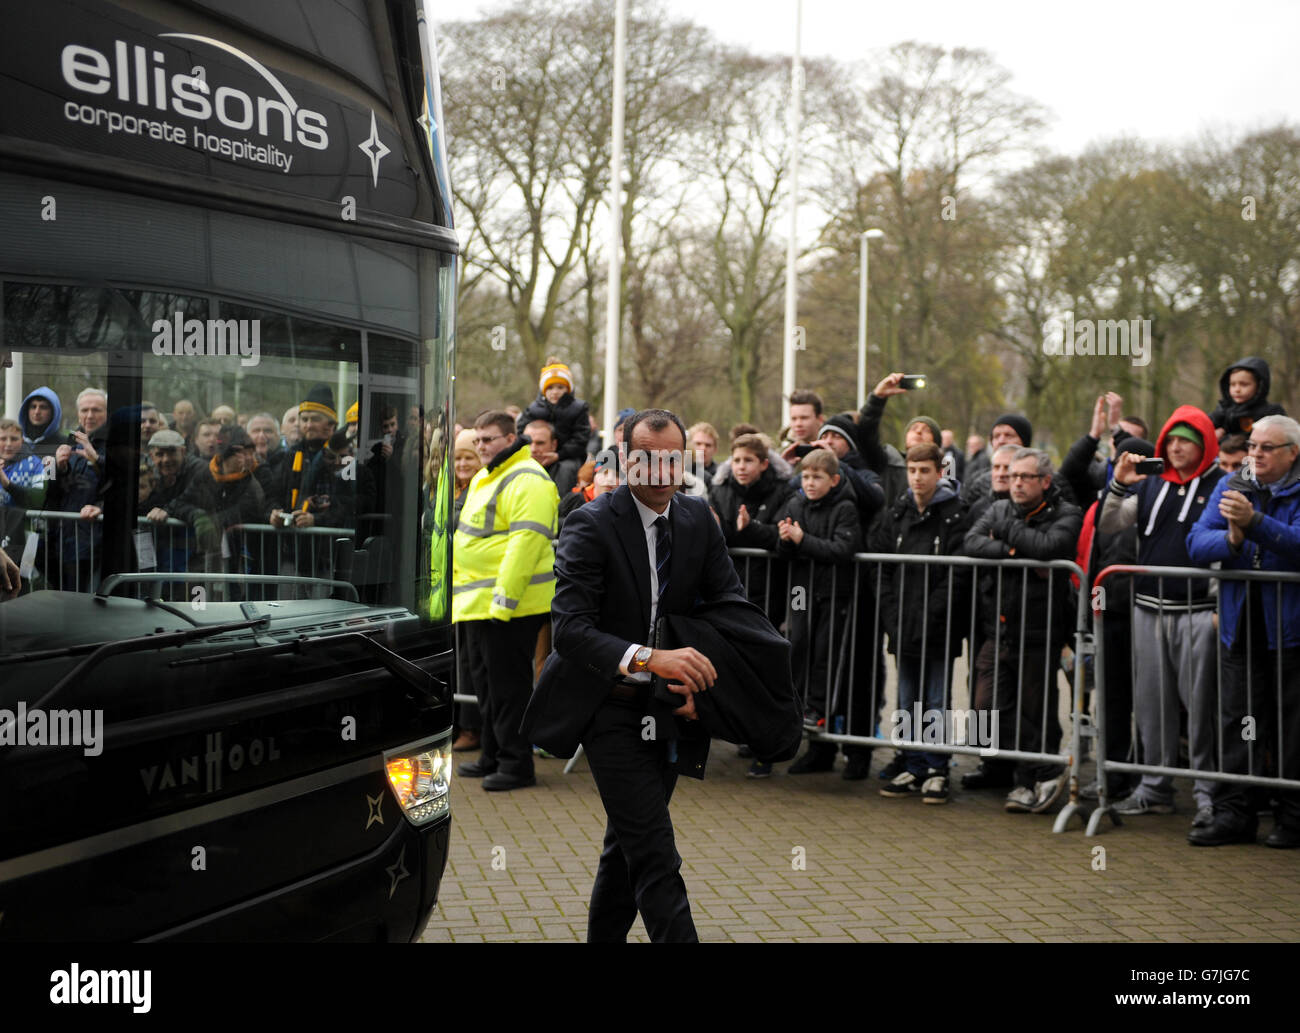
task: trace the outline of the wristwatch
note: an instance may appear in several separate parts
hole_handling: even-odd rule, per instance
[[[646,671],[652,654],[652,649],[648,646],[642,646],[637,650],[628,666],[629,673],[635,674]]]

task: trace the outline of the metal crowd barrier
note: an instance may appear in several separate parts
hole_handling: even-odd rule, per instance
[[[994,605],[1001,614],[1004,588],[1017,580],[1022,587],[1016,631],[1022,631],[1043,614],[1026,613],[1029,578],[1046,578],[1048,597],[1069,578],[1086,578],[1074,562],[864,553],[854,554],[852,574],[830,567],[831,591],[817,601],[817,569],[804,560],[755,549],[728,550],[752,601],[763,608],[776,627],[808,637],[817,628],[824,644],[817,649],[829,660],[823,665],[814,658],[814,649],[795,650],[795,683],[803,687],[805,708],[814,694],[823,704],[825,727],[804,724],[810,739],[841,744],[1063,766],[1068,778],[1069,798],[1054,822],[1054,832],[1063,832],[1074,815],[1087,819],[1079,794],[1082,740],[1093,733],[1084,710],[1083,657],[1092,651],[1087,624],[1088,595],[1076,591],[1073,612],[1060,615],[1070,623],[1054,637],[1072,646],[1074,659],[1068,721],[1058,750],[1044,749],[1058,720],[1060,656],[1049,649],[1026,645],[1022,633],[1004,661],[1004,622],[999,620],[993,646],[993,703],[998,702],[1002,663],[1014,663],[1015,709],[1010,724],[1012,744],[983,745],[969,741],[971,722],[977,720],[975,650],[962,644],[983,643],[979,605],[981,586],[993,578]],[[947,567],[946,596],[940,607],[945,619],[933,629],[922,617],[920,662],[916,675],[918,706],[908,713],[910,725],[926,715],[924,688],[930,664],[943,663],[943,741],[912,726],[912,736],[882,735],[879,726],[887,685],[897,685],[897,656],[886,652],[883,637],[888,631],[896,643],[918,614],[932,613],[929,577],[922,579],[920,599],[907,599],[905,577],[893,629],[883,623],[881,570],[899,567]],[[1026,695],[1026,680],[1039,678],[1038,666],[1026,667],[1026,653],[1042,655],[1042,698],[1035,707],[1035,688]],[[966,708],[955,708],[953,666],[964,658]],[[954,573],[969,569],[968,606],[955,597]],[[959,709],[966,711],[967,742],[954,741],[955,717]],[[1048,607],[1043,638],[1050,644],[1057,607]],[[796,565],[808,571],[797,586],[787,582],[788,570]],[[942,636],[937,658],[928,652],[932,636]],[[1041,709],[1041,717],[1030,725],[1025,710]],[[1040,745],[1038,749],[1015,748],[1027,739]],[[1002,715],[989,715],[987,728]]]
[[[233,574],[298,576],[304,574],[326,581],[338,580],[339,572],[334,541],[355,539],[356,529],[317,526],[278,528],[268,524],[242,524],[225,529],[224,544],[227,551],[239,549],[239,556],[223,555],[220,563],[235,559]],[[99,560],[103,551],[99,530],[104,516],[84,520],[78,513],[43,510],[28,510],[28,534],[38,538],[31,564],[43,577],[37,587],[87,593],[96,591],[100,581]],[[189,525],[173,518],[158,523],[139,516],[134,537],[137,570],[132,573],[157,573],[161,575],[222,572],[205,569],[208,553],[199,546]],[[245,589],[256,589],[258,599],[279,598],[275,582],[268,579],[244,585]],[[387,517],[382,514],[367,514],[358,519],[379,523]],[[160,576],[159,582],[170,582],[178,579]]]
[[[1180,722],[1180,711],[1187,711],[1189,766],[1183,768],[1176,763],[1107,759],[1106,709],[1109,704],[1106,679],[1107,663],[1102,631],[1109,620],[1123,620],[1131,629],[1137,607],[1136,590],[1128,592],[1129,606],[1119,615],[1103,604],[1094,609],[1096,653],[1095,659],[1098,804],[1087,822],[1087,835],[1095,835],[1106,815],[1116,826],[1121,823],[1109,794],[1108,774],[1120,773],[1190,779],[1214,783],[1231,783],[1262,788],[1300,791],[1300,779],[1265,774],[1271,758],[1273,768],[1280,773],[1287,755],[1284,737],[1286,706],[1300,707],[1300,698],[1285,699],[1282,648],[1269,651],[1276,654],[1269,662],[1276,681],[1273,687],[1255,685],[1254,613],[1248,599],[1241,616],[1246,658],[1246,709],[1225,711],[1224,647],[1220,633],[1224,618],[1220,583],[1227,581],[1276,584],[1273,618],[1279,641],[1282,630],[1282,584],[1300,585],[1300,573],[1126,565],[1110,565],[1098,573],[1093,583],[1094,597],[1100,588],[1099,602],[1114,595],[1114,582],[1121,577],[1151,576],[1157,578],[1156,595],[1162,605],[1144,610],[1156,616],[1162,638],[1167,619],[1188,612],[1173,598],[1166,600],[1165,584],[1182,582],[1189,598],[1193,581],[1209,580],[1214,603],[1213,641],[1214,673],[1213,711],[1207,713],[1206,700],[1194,700],[1189,708],[1179,692],[1171,702],[1162,658],[1158,686],[1133,684],[1134,720],[1138,693],[1160,692],[1160,741],[1167,744],[1166,732],[1172,730],[1174,744],[1179,740],[1178,727],[1170,728],[1169,722]],[[1230,730],[1246,741],[1246,771],[1228,771],[1225,761],[1225,742]],[[1214,768],[1194,766],[1195,740],[1206,733],[1199,723],[1212,719]],[[1128,662],[1136,672],[1138,650],[1162,650],[1161,640],[1138,642],[1134,633]],[[1259,741],[1252,735],[1260,724],[1277,735],[1269,741]],[[1276,713],[1255,712],[1255,701],[1272,705],[1275,696]],[[1159,754],[1160,744],[1144,744],[1149,751]],[[1135,753],[1140,735],[1132,736]],[[1194,681],[1193,671],[1183,674]]]

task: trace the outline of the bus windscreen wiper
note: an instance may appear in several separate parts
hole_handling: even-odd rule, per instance
[[[308,637],[303,636],[287,641],[245,650],[231,651],[174,661],[175,666],[212,663],[292,652],[307,654],[309,647],[354,641],[358,643],[391,674],[406,685],[416,690],[426,701],[442,704],[450,702],[449,686],[396,652],[387,648],[368,632],[350,630]]]
[[[73,655],[90,650],[89,654],[64,675],[37,701],[31,705],[31,709],[42,709],[67,686],[107,659],[119,655],[160,649],[210,637],[226,632],[248,629],[266,630],[270,624],[270,616],[228,622],[170,632],[159,632],[123,639],[22,655],[7,658],[6,663],[48,659]]]

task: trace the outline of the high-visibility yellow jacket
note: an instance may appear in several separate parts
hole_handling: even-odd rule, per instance
[[[559,499],[555,484],[544,468],[531,458],[526,443],[497,466],[480,470],[469,483],[453,542],[452,622],[511,618],[549,612],[555,585],[553,542],[557,533]]]

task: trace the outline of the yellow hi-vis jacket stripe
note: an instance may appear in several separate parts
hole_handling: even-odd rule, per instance
[[[549,612],[554,592],[554,549],[558,520],[558,491],[549,475],[524,447],[490,472],[484,467],[470,482],[453,542],[452,622],[486,619],[507,619]]]

